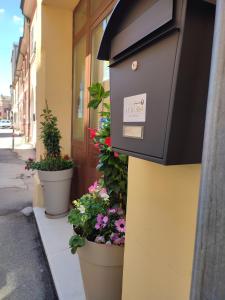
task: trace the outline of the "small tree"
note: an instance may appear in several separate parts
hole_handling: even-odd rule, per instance
[[[51,110],[48,107],[47,100],[46,102],[46,106],[41,115],[41,117],[45,120],[41,122],[42,127],[41,128],[41,135],[40,137],[44,145],[46,152],[46,157],[51,158],[55,157],[59,157],[61,154],[61,148],[60,144],[61,136],[60,132],[57,126],[57,118],[53,115]]]
[[[44,145],[45,149],[45,153],[44,158],[41,157],[40,161],[35,161],[32,159],[28,159],[26,162],[26,169],[40,170],[45,171],[57,171],[69,169],[75,165],[68,155],[65,155],[63,158],[61,155],[61,148],[60,144],[61,136],[59,128],[58,130],[57,118],[53,115],[51,110],[48,107],[47,100],[46,105],[41,116],[44,119],[41,123],[41,133],[40,138]]]

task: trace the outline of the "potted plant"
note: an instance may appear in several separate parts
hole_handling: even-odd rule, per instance
[[[97,83],[92,85],[89,89],[91,97],[89,107],[96,109],[100,107],[100,126],[96,129],[89,129],[91,138],[99,152],[99,160],[97,168],[102,174],[101,178],[89,187],[89,193],[84,195],[79,199],[73,202],[74,206],[69,215],[68,221],[73,225],[74,233],[69,242],[72,253],[78,252],[86,296],[87,300],[117,300],[121,299],[122,285],[123,261],[123,257],[125,237],[125,221],[127,186],[127,174],[128,160],[127,156],[113,151],[111,146],[110,129],[110,105],[108,101],[109,92],[106,92],[101,84]]]
[[[46,216],[50,218],[56,218],[64,216],[69,212],[71,180],[73,173],[73,162],[67,155],[63,156],[61,154],[61,148],[60,143],[61,135],[59,130],[57,126],[57,118],[53,115],[46,102],[46,106],[41,117],[43,118],[40,137],[44,145],[45,151],[44,157],[37,161],[30,159],[26,162],[26,168],[29,169],[37,170],[38,174],[43,190],[44,201],[45,209]]]
[[[125,218],[124,211],[118,206],[111,207],[109,197],[105,189],[99,182],[95,182],[89,189],[89,193],[84,195],[79,199],[73,202],[74,206],[69,215],[69,221],[74,227],[75,234],[71,238],[69,243],[71,248],[72,253],[78,252],[86,297],[87,300],[117,300],[121,299],[122,285],[123,261],[125,234]]]

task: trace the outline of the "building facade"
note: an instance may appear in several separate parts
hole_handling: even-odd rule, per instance
[[[0,119],[4,119],[11,120],[12,101],[11,96],[8,96],[0,95]]]
[[[20,38],[18,46],[15,45],[13,46],[11,63],[12,63],[12,84],[13,104],[14,126],[19,132],[19,133],[24,135],[26,142],[31,142],[35,148],[36,140],[36,133],[35,98],[36,88],[34,68],[35,60],[35,24],[34,26],[36,20],[35,15],[36,5],[36,1],[30,1],[26,8],[27,15],[24,14],[24,27],[23,36]]]

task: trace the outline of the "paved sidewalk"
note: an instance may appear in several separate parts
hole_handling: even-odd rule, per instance
[[[5,149],[0,149],[0,300],[53,300],[57,299],[54,287],[38,233],[33,213],[28,217],[23,215],[20,211],[25,207],[32,205],[32,177],[31,173],[24,170],[24,161],[18,159],[17,154]]]

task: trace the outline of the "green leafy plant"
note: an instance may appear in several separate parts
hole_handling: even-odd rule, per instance
[[[91,99],[88,106],[93,109],[97,109],[101,108],[99,112],[100,116],[100,125],[98,129],[89,128],[90,133],[90,137],[95,145],[95,146],[99,151],[99,162],[96,168],[103,174],[101,179],[109,194],[111,202],[111,204],[116,203],[120,203],[125,210],[126,205],[127,191],[127,182],[128,162],[128,158],[126,155],[113,151],[111,146],[110,127],[111,123],[110,114],[110,105],[108,99],[109,95],[109,91],[105,91],[103,86],[99,83],[94,83],[89,89]]]
[[[53,114],[51,110],[50,110],[46,100],[46,105],[41,116],[43,120],[41,123],[41,133],[40,138],[44,145],[45,151],[44,158],[41,157],[40,161],[36,161],[30,158],[26,162],[25,169],[29,169],[47,171],[58,171],[72,168],[74,165],[73,161],[66,155],[62,157],[61,152],[60,139],[61,141],[61,134],[58,128],[57,119]]]
[[[46,152],[46,157],[59,157],[61,154],[61,148],[60,144],[61,136],[60,132],[57,126],[57,120],[56,116],[53,115],[51,110],[48,107],[47,100],[46,102],[46,106],[41,115],[43,119],[41,123],[42,127],[41,128],[41,135],[40,137],[44,145]]]

